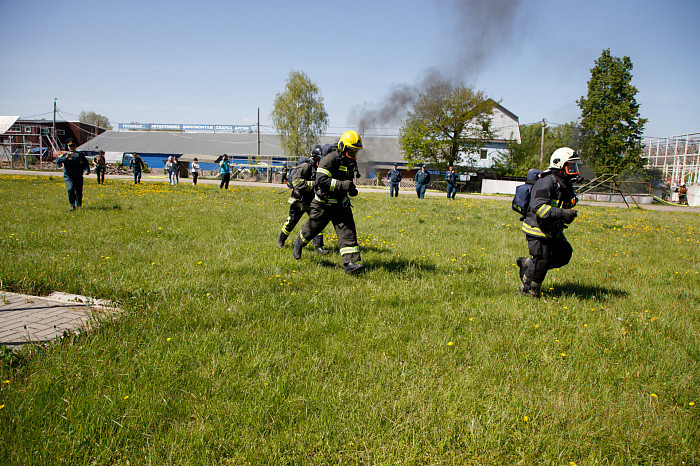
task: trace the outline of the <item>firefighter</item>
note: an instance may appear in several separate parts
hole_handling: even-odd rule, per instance
[[[356,161],[357,153],[363,148],[361,139],[358,133],[351,130],[346,132],[340,137],[337,147],[322,159],[317,169],[314,189],[315,197],[310,206],[309,219],[303,226],[294,244],[293,255],[295,259],[300,260],[303,247],[322,231],[329,222],[333,223],[336,232],[345,272],[349,274],[354,273],[362,269],[363,265],[359,263],[361,257],[350,200],[348,196],[356,196],[358,192],[353,181],[356,168]]]
[[[317,167],[323,156],[322,151],[322,146],[317,145],[312,149],[311,158],[304,157],[300,157],[295,168],[289,173],[292,190],[288,203],[290,204],[289,211],[289,215],[286,221],[283,225],[278,240],[278,248],[283,248],[286,240],[304,214],[309,211],[310,205],[314,198],[314,183]],[[317,252],[323,255],[327,255],[330,251],[323,248],[323,234],[322,232],[314,237],[313,242],[314,247]]]
[[[82,206],[83,188],[83,173],[90,175],[90,166],[88,161],[84,154],[76,152],[76,145],[73,140],[69,140],[67,146],[69,153],[65,154],[58,158],[56,162],[58,168],[63,168],[64,172],[64,179],[72,211]]]
[[[399,171],[396,163],[393,164],[393,169],[388,172],[387,178],[390,182],[390,197],[394,197],[394,196],[398,197],[399,192],[399,188],[402,177],[401,172]]]
[[[579,175],[578,164],[580,158],[572,148],[564,147],[558,149],[551,155],[549,169],[543,172],[533,186],[528,210],[522,228],[528,242],[529,258],[518,257],[516,261],[521,279],[520,294],[538,298],[541,294],[541,285],[548,271],[569,264],[573,251],[562,231],[577,217],[577,211],[572,209],[577,201],[571,181]]]

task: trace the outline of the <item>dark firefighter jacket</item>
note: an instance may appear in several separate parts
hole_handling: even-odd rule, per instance
[[[89,162],[83,153],[73,152],[60,156],[56,161],[58,169],[59,168],[63,167],[64,173],[64,178],[69,179],[77,179],[83,177],[83,172],[90,173]]]
[[[332,204],[343,203],[348,197],[348,192],[340,187],[341,182],[347,180],[353,181],[355,166],[354,161],[345,157],[336,150],[323,157],[316,171],[315,196],[316,200],[325,204]]]
[[[314,198],[314,192],[313,188],[316,172],[314,164],[312,160],[305,157],[300,157],[296,167],[289,173],[292,190],[289,203],[293,203],[296,201],[300,202],[307,208]]]
[[[457,174],[452,172],[447,172],[445,179],[448,185],[455,187],[457,183]]]
[[[562,210],[573,208],[576,204],[577,200],[570,182],[553,172],[543,172],[541,176],[535,183],[532,190],[528,212],[521,229],[529,236],[555,238],[562,235],[563,230],[566,226],[562,218]]]

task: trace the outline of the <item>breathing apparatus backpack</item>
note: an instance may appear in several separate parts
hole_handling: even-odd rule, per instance
[[[522,215],[521,216],[520,221],[524,220],[528,212],[532,189],[535,183],[540,176],[541,171],[536,169],[532,169],[528,171],[526,183],[519,185],[516,189],[515,195],[512,201],[512,209]]]

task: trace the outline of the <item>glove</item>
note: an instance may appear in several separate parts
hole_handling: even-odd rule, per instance
[[[348,191],[349,196],[354,197],[358,195],[358,191],[354,185]]]
[[[340,182],[340,188],[344,190],[349,192],[350,190],[355,188],[355,186],[353,182],[349,180],[344,180]]]
[[[563,209],[561,213],[561,215],[565,223],[568,224],[572,223],[575,217],[576,219],[577,215],[577,211],[572,209]]]

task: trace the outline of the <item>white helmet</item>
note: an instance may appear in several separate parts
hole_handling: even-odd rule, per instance
[[[550,159],[550,169],[555,169],[564,170],[569,175],[578,175],[579,173],[578,164],[581,160],[577,153],[572,149],[565,146],[554,151]]]

